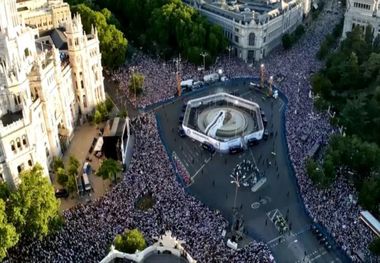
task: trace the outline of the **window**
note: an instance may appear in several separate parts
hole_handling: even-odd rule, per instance
[[[83,103],[85,109],[87,106],[86,95],[83,95]]]
[[[16,150],[15,146],[15,142],[13,141],[11,141],[11,150],[15,152]]]
[[[249,36],[249,44],[250,46],[254,46],[255,44],[255,34],[254,33],[250,33]]]
[[[26,135],[23,135],[22,137],[22,141],[23,145],[27,146],[27,139]]]
[[[24,164],[21,164],[17,166],[18,173],[21,173],[24,169]]]
[[[20,138],[17,138],[16,140],[17,148],[21,148],[21,142]]]
[[[46,155],[48,158],[50,155],[49,151],[47,147],[45,147]]]
[[[33,165],[33,163],[31,159],[28,160],[28,164],[31,168]]]
[[[239,37],[237,36],[235,36],[235,42],[238,43],[239,43]]]
[[[1,172],[0,175],[0,182],[4,182],[5,181],[4,178],[3,174]]]

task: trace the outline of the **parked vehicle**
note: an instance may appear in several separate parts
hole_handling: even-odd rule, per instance
[[[55,197],[58,198],[68,198],[69,196],[69,192],[65,189],[56,189],[55,192]]]

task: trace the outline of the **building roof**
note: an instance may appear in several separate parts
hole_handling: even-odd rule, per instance
[[[49,30],[39,35],[42,37],[47,36],[49,36],[50,37],[55,47],[60,50],[68,50],[67,39],[64,33],[64,29],[62,28],[54,28],[56,29]]]
[[[1,117],[1,120],[4,126],[6,126],[10,124],[23,118],[22,110],[14,112],[10,112],[10,111]]]
[[[111,120],[109,120],[105,128],[103,135],[106,136],[114,136],[121,137],[123,134],[126,124],[127,120],[124,118],[120,118],[118,117]]]

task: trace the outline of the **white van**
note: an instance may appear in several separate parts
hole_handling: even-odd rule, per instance
[[[86,191],[90,191],[91,189],[91,185],[87,174],[85,173],[83,173],[82,176],[83,176],[84,188]]]

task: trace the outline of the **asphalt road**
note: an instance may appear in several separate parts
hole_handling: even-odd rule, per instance
[[[250,89],[248,83],[242,82],[238,85],[228,87],[221,83],[202,91],[182,97],[173,102],[161,106],[156,109],[156,116],[160,123],[162,139],[167,146],[171,155],[175,152],[193,179],[193,183],[187,187],[187,191],[196,197],[211,208],[219,210],[231,223],[235,189],[235,185],[231,184],[230,175],[237,164],[246,159],[255,163],[260,170],[265,172],[267,180],[264,186],[254,193],[248,188],[242,187],[238,189],[237,204],[245,221],[245,227],[250,237],[266,242],[272,251],[278,263],[279,262],[343,262],[335,250],[327,251],[310,230],[313,221],[305,214],[297,189],[294,175],[289,168],[289,160],[287,154],[282,121],[282,113],[285,108],[285,102],[280,99],[266,99],[262,94]],[[199,143],[188,138],[182,138],[177,135],[178,121],[183,103],[190,99],[220,91],[238,91],[241,97],[257,102],[265,112],[268,120],[268,130],[274,134],[266,141],[261,141],[260,144],[238,155],[216,153],[212,155],[202,149]],[[277,215],[282,215],[287,220],[290,231],[281,235],[272,220]],[[276,152],[275,157],[271,152]]]

